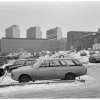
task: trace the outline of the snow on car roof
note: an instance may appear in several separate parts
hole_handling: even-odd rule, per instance
[[[67,57],[65,58],[54,58],[42,59],[45,60],[55,60],[58,59],[56,60],[67,59],[76,59],[72,57]]]
[[[43,61],[50,60],[61,60],[65,59],[66,61],[66,59],[71,60],[76,60],[76,59],[72,57],[67,57],[69,58],[51,58],[41,59],[36,62],[33,66],[34,67],[38,67]],[[78,59],[77,58],[77,60],[78,60]]]

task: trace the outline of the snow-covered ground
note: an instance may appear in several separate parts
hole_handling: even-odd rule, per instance
[[[79,82],[79,81],[77,81],[78,80],[78,78],[76,78],[76,81],[73,82],[59,82],[57,81],[57,82],[56,81],[55,82],[50,80],[45,80],[45,81],[36,81],[35,83],[44,83],[44,84],[25,84],[25,85],[15,85],[15,86],[4,87],[2,88],[2,87],[0,88],[0,98],[27,98],[28,96],[29,98],[35,98],[35,97],[38,98],[38,97],[41,98],[41,97],[44,97],[45,98],[45,97],[49,97],[50,98],[50,97],[53,98],[53,97],[62,97],[63,98],[63,97],[69,97],[69,94],[71,96],[71,93],[72,93],[72,97],[75,97],[75,95],[77,95],[78,94],[78,96],[80,97],[80,93],[83,93],[81,96],[84,96],[85,95],[85,96],[88,96],[87,94],[91,92],[95,93],[93,91],[94,89],[91,88],[96,88],[96,90],[95,91],[98,90],[97,93],[99,96],[100,93],[98,89],[100,88],[100,78],[99,77],[100,76],[100,64],[98,63],[96,65],[95,63],[90,63],[88,62],[88,58],[89,56],[80,56],[80,54],[79,53],[73,56],[79,59],[81,62],[88,62],[88,63],[84,64],[87,67],[87,75],[81,76],[81,79],[85,80],[85,83],[84,82]],[[2,79],[3,77],[1,77],[1,79],[0,79],[0,85],[9,84],[11,83],[14,84],[14,83],[19,83],[11,79],[10,74],[7,74],[6,77],[4,77],[3,82]],[[96,94],[89,94],[89,96],[91,96]],[[97,83],[99,85],[99,87],[97,87]],[[83,93],[83,90],[84,90],[84,93]],[[64,95],[66,93],[66,96]],[[47,82],[49,82],[48,84]],[[84,90],[85,88],[86,90]],[[80,92],[80,90],[82,91]],[[87,91],[89,92],[87,93]],[[54,83],[53,82],[54,82]],[[90,87],[91,86],[91,87]],[[86,94],[87,93],[87,94]]]

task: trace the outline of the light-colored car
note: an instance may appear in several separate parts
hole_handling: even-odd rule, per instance
[[[63,58],[53,58],[51,59],[47,59],[38,61],[32,66],[21,67],[11,71],[11,75],[12,79],[13,79],[20,82],[27,82],[32,81],[34,82],[36,80],[40,80],[55,79],[62,79],[71,80],[75,80],[75,77],[78,77],[86,74],[87,73],[87,69],[76,59],[70,59],[72,58],[67,59]]]

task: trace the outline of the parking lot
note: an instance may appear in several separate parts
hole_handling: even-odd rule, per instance
[[[81,80],[85,80],[85,82],[83,81],[78,81],[78,79],[77,77],[75,81],[67,81],[53,80],[37,81],[34,83],[31,82],[27,84],[19,84],[19,83],[12,80],[8,74],[1,83],[1,85],[5,85],[4,87],[0,87],[0,98],[96,98],[100,97],[100,80],[98,76],[100,75],[100,68],[100,64],[94,64],[88,63],[90,64],[85,64],[85,65],[88,69],[87,75],[81,76]],[[9,86],[9,84],[13,84],[11,85]],[[8,86],[6,86],[7,84]]]

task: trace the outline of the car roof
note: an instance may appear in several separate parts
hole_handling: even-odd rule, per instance
[[[64,60],[62,59],[69,60],[77,60],[75,58],[69,57],[71,58],[67,57],[69,58],[54,58],[42,59],[45,60]]]
[[[24,60],[28,60],[26,59],[17,59],[16,61]]]

